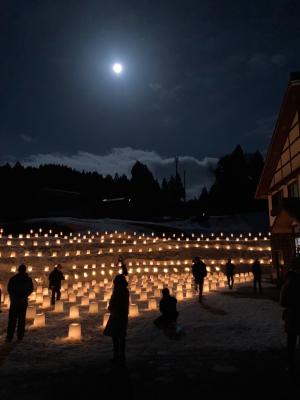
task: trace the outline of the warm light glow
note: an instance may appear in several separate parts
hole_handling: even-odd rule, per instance
[[[69,325],[69,331],[68,338],[71,340],[80,340],[81,338],[81,325],[78,323],[73,323]]]

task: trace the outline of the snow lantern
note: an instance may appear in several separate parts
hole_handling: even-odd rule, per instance
[[[149,298],[148,305],[148,309],[151,310],[156,310],[157,308],[157,302],[155,298],[151,298],[150,300]]]
[[[79,318],[79,307],[76,305],[72,306],[71,305],[69,312],[69,317],[72,318]]]
[[[131,317],[135,317],[139,315],[139,311],[138,306],[137,304],[130,304],[129,309],[129,316]]]
[[[58,313],[62,313],[64,310],[64,302],[62,300],[58,300],[57,302],[56,300],[54,312]]]
[[[81,324],[79,323],[71,323],[69,326],[69,330],[68,337],[70,340],[81,340]]]
[[[38,328],[46,326],[45,325],[45,314],[43,313],[36,313],[34,320],[33,325]]]
[[[98,303],[96,302],[91,302],[89,306],[89,314],[97,314],[98,312]]]
[[[34,319],[36,314],[36,307],[34,306],[28,306],[26,313],[26,318],[29,319]]]

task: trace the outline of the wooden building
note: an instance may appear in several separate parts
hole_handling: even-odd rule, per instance
[[[296,256],[300,255],[300,201],[299,197],[300,187],[300,142],[299,129],[300,107],[300,72],[291,74],[290,79],[280,110],[271,142],[269,146],[265,163],[256,192],[256,199],[268,199],[269,219],[271,234],[272,258],[274,270],[273,276],[279,280],[287,269],[293,265],[299,259]]]

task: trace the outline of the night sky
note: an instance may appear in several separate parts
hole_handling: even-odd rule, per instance
[[[11,1],[1,0],[0,43],[1,52],[0,79],[1,86],[0,109],[1,160],[28,160],[41,162],[56,159],[81,159],[84,168],[84,157],[100,156],[132,151],[135,158],[137,150],[164,160],[175,155],[193,157],[200,162],[207,157],[215,158],[229,152],[239,143],[248,151],[266,151],[289,76],[289,71],[300,70],[300,2],[284,0],[254,0],[250,1],[232,0],[156,0],[107,0],[75,0]],[[116,60],[124,64],[124,73],[117,77],[110,68]]]

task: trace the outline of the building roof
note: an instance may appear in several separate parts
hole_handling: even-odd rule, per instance
[[[296,111],[300,110],[300,73],[292,73],[290,79],[286,92],[283,99],[271,141],[268,150],[265,163],[256,192],[256,198],[260,199],[267,198],[273,177],[277,166],[281,156],[282,150],[287,139],[292,122],[295,115]]]

